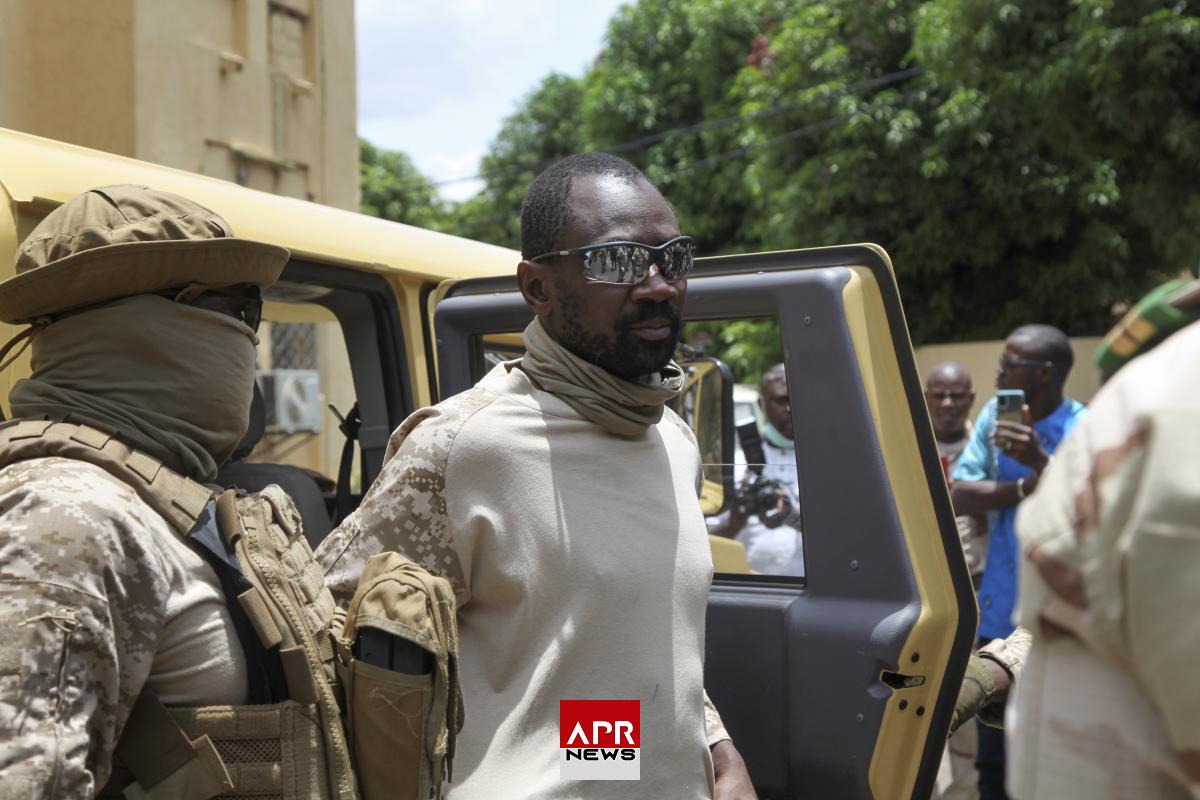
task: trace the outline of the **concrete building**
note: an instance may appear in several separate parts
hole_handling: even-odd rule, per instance
[[[354,0],[0,0],[0,126],[235,182],[251,188],[353,210],[359,209],[359,156],[356,123]],[[317,405],[318,430],[271,432],[255,455],[259,460],[282,460],[335,476],[343,440],[326,403],[347,411],[354,401],[345,346],[337,323],[308,321],[333,317],[318,307],[278,306],[274,317],[290,321],[262,326],[259,373],[308,369],[319,373],[319,397],[297,396],[305,383],[264,379],[283,403]]]
[[[359,207],[353,0],[4,0],[0,5],[0,126],[234,181],[249,187],[351,209]]]

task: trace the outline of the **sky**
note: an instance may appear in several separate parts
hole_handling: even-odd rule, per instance
[[[623,0],[356,0],[358,134],[376,146],[406,152],[422,173],[436,182],[476,175],[479,163],[506,116],[514,112],[520,102],[550,71],[581,76],[600,51],[606,24]],[[482,187],[477,180],[440,185],[442,196],[456,201],[470,197]]]

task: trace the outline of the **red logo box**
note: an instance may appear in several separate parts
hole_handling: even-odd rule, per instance
[[[640,780],[640,700],[560,700],[560,778],[564,780]]]

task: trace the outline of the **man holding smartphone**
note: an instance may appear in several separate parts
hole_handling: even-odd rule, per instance
[[[1017,587],[1018,549],[1013,526],[1018,504],[1034,490],[1055,449],[1085,414],[1084,405],[1064,396],[1063,387],[1074,361],[1069,338],[1061,331],[1049,325],[1025,325],[1009,334],[999,360],[996,383],[1001,395],[988,402],[976,420],[974,432],[953,473],[952,500],[957,514],[988,514],[990,534],[986,563],[979,589],[979,644],[1008,637],[1014,631],[1013,616]],[[1002,731],[981,726],[977,764],[981,800],[1004,798],[1004,748]],[[1002,399],[1009,413],[999,417]]]

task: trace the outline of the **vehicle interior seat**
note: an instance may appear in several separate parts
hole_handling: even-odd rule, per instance
[[[255,381],[248,429],[231,458],[218,472],[215,483],[225,488],[236,487],[251,492],[257,492],[272,484],[277,484],[292,498],[301,516],[305,536],[313,550],[331,531],[333,526],[323,493],[315,477],[307,471],[294,465],[251,462],[245,460],[264,435],[266,427],[266,406],[261,390]]]

